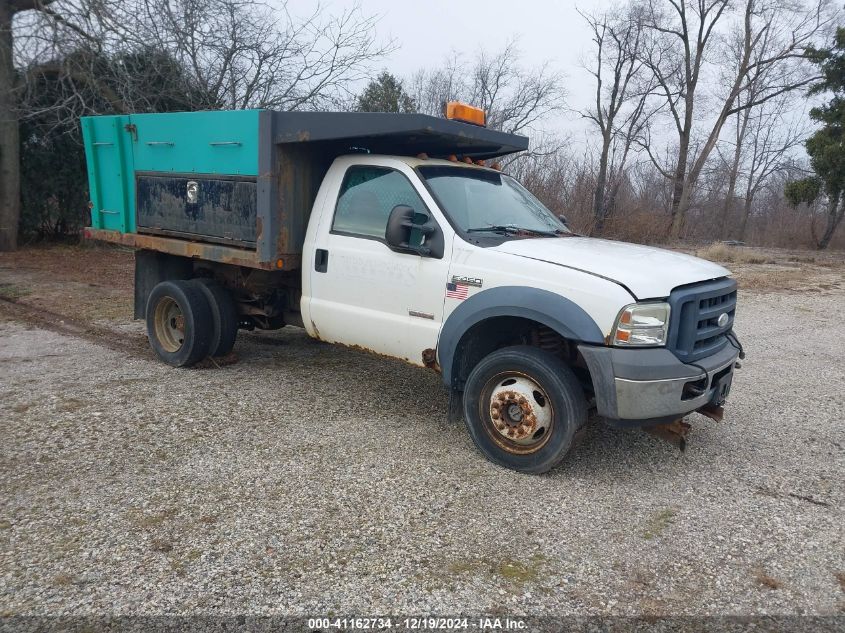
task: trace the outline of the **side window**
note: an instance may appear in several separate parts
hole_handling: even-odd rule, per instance
[[[372,166],[356,166],[350,168],[346,173],[339,195],[331,231],[376,238],[384,240],[388,217],[393,208],[398,205],[409,205],[418,213],[428,214],[427,208],[407,178],[399,172],[388,168]]]

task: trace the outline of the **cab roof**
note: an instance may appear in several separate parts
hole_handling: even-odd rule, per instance
[[[453,154],[480,159],[491,158],[523,151],[528,148],[528,138],[466,123],[420,114],[398,113],[314,112],[282,112],[272,111],[273,140],[274,144],[303,143],[320,143],[338,154],[360,151],[377,154],[414,156],[421,153],[434,157],[445,157]]]

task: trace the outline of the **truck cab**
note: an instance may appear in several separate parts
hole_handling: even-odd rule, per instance
[[[439,144],[407,132],[392,141],[361,134],[353,147],[299,151],[291,148],[265,161],[273,178],[263,184],[277,207],[263,210],[275,215],[262,222],[260,169],[255,178],[255,212],[226,185],[233,174],[169,174],[163,187],[169,195],[150,200],[137,197],[155,187],[135,173],[134,190],[124,194],[147,212],[178,215],[170,225],[146,226],[136,211],[135,233],[90,227],[89,237],[128,244],[140,250],[136,263],[136,317],[146,319],[151,345],[161,360],[181,367],[231,350],[238,328],[302,326],[311,337],[392,357],[440,373],[446,388],[462,402],[464,419],[475,444],[488,459],[514,470],[540,474],[562,461],[592,410],[615,425],[659,429],[683,442],[687,425],[680,420],[694,410],[719,419],[742,347],[733,332],[737,284],[721,266],[676,252],[579,236],[512,177],[485,163],[520,144],[496,148],[492,137],[466,123],[449,121],[461,134],[436,134]],[[202,239],[214,227],[199,200],[205,190],[217,196],[214,209],[223,219],[245,220],[253,240]],[[308,203],[295,253],[291,254],[292,200]],[[279,250],[263,260],[260,253],[268,228],[282,224],[273,237]],[[94,152],[95,135],[88,133],[85,144]]]

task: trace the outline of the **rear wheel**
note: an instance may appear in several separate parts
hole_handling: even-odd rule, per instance
[[[211,279],[207,278],[197,278],[191,281],[205,296],[210,306],[212,318],[213,330],[208,354],[213,357],[224,356],[232,350],[235,343],[239,324],[236,306],[231,293]]]
[[[466,383],[464,398],[465,421],[476,445],[486,457],[495,463],[521,472],[532,473],[546,472],[560,462],[570,449],[575,431],[585,423],[587,416],[586,400],[582,389],[572,370],[556,356],[544,350],[527,346],[515,346],[496,351],[484,358],[471,372]]]
[[[208,355],[213,332],[212,314],[209,303],[201,289],[187,281],[165,281],[156,285],[148,298],[146,309],[146,322],[149,342],[157,357],[171,366],[182,367],[193,365]]]

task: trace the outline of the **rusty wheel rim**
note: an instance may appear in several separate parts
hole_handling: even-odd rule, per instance
[[[547,393],[538,381],[523,373],[517,372],[506,372],[493,377],[486,384],[479,404],[481,416],[487,433],[495,443],[508,452],[516,454],[527,454],[535,452],[545,446],[552,434],[555,414]]]
[[[169,353],[173,353],[179,350],[184,342],[185,322],[184,314],[176,301],[170,297],[163,297],[156,306],[154,317],[155,335],[162,347]]]

